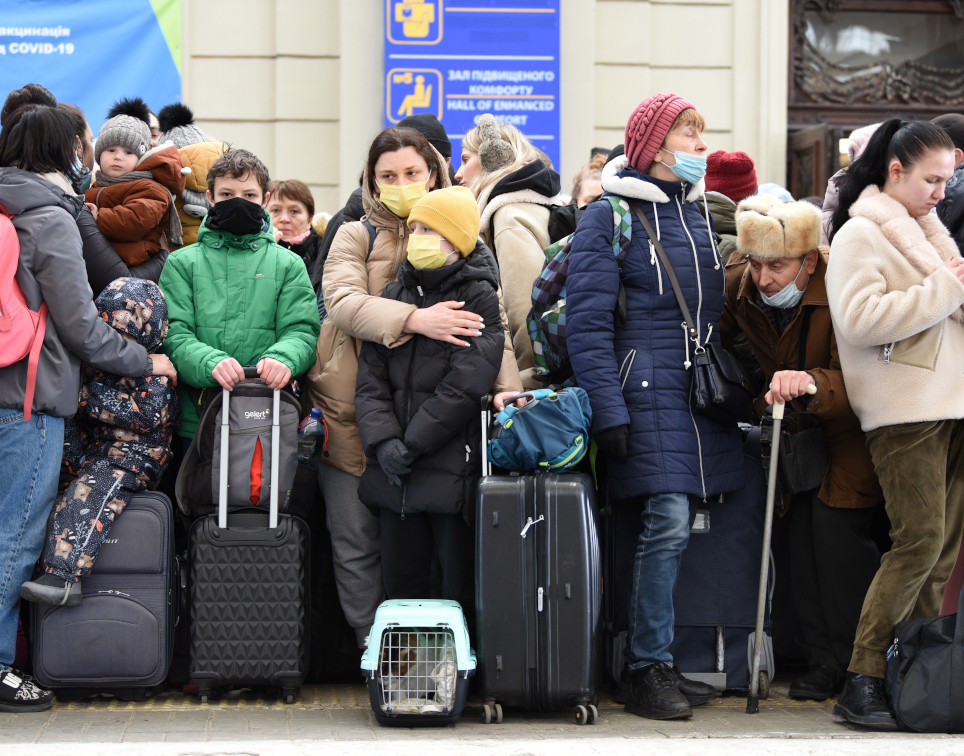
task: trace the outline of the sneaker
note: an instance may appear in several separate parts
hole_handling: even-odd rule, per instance
[[[898,725],[895,716],[887,704],[884,689],[884,680],[873,676],[848,673],[846,681],[838,702],[833,709],[834,718],[871,728],[883,730],[898,730]]]
[[[826,700],[838,691],[842,682],[842,675],[826,665],[816,664],[808,670],[806,674],[790,684],[787,696],[796,699]]]
[[[692,716],[692,709],[689,703],[679,689],[677,678],[670,665],[663,663],[656,663],[630,673],[630,685],[625,706],[625,711],[651,719],[662,720],[688,718]]]
[[[720,695],[714,686],[684,677],[676,666],[672,665],[671,669],[676,677],[678,688],[691,706],[703,704]],[[619,704],[625,704],[629,697],[630,677],[629,668],[624,666],[620,679],[613,692],[614,701]]]
[[[679,690],[691,705],[698,705],[706,703],[719,695],[715,687],[709,684],[684,677],[676,665],[672,665],[671,669],[676,677]]]
[[[82,600],[81,581],[69,582],[50,573],[46,573],[33,581],[29,581],[22,584],[20,591],[21,598],[27,601],[45,603],[64,606],[78,606]]]
[[[41,688],[20,673],[12,670],[0,671],[0,712],[16,713],[39,712],[50,708],[53,704],[55,696],[53,692]]]

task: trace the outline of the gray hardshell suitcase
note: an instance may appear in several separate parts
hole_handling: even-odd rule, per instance
[[[235,481],[232,475],[219,475],[218,512],[196,520],[190,530],[188,587],[190,680],[197,687],[201,701],[206,703],[216,687],[235,685],[261,685],[278,687],[285,702],[292,704],[308,670],[309,608],[308,604],[309,536],[306,524],[297,517],[278,514],[279,483],[280,392],[275,390],[263,416],[271,416],[270,469],[270,509],[252,506],[246,511],[228,514],[229,482]],[[223,390],[218,439],[220,456],[216,468],[225,469],[239,461],[230,455],[231,425],[230,392]]]
[[[490,419],[486,400],[483,400],[483,477],[478,486],[476,596],[478,639],[477,657],[485,721],[501,721],[503,705],[539,710],[553,710],[572,707],[578,725],[596,721],[597,641],[602,602],[601,561],[592,481],[586,475],[544,473],[492,476],[486,452]]]
[[[83,601],[78,607],[62,607],[39,603],[31,603],[31,645],[34,673],[39,685],[56,691],[60,700],[77,700],[93,694],[108,693],[124,700],[141,700],[147,692],[164,684],[171,662],[178,603],[178,582],[174,548],[172,504],[164,494],[155,491],[135,494],[122,514],[118,517],[100,551],[94,571],[82,581]]]

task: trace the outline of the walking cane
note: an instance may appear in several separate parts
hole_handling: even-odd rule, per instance
[[[760,667],[763,642],[763,628],[767,595],[770,545],[773,519],[777,477],[780,431],[785,409],[784,402],[775,402],[772,409],[773,426],[771,440],[763,541],[755,632],[754,651],[746,713],[755,714],[759,712]],[[816,385],[809,384],[805,393],[812,395],[816,393]]]

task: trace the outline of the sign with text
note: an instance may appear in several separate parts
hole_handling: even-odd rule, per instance
[[[559,167],[559,78],[560,0],[385,0],[386,43],[385,48],[385,126],[392,126],[411,114],[432,113],[439,118],[453,144],[452,163],[457,167],[461,160],[461,137],[475,126],[481,114],[492,113],[497,119],[516,126]]]
[[[28,83],[38,83],[50,90],[59,101],[74,103],[84,110],[95,136],[112,104],[119,98],[141,96],[156,113],[165,105],[181,100],[181,0],[0,0],[0,98]]]

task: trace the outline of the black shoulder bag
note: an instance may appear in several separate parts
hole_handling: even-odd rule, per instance
[[[794,494],[809,491],[820,487],[829,465],[829,459],[823,430],[809,414],[790,412],[786,416],[781,427],[778,474],[781,493]],[[812,309],[804,307],[798,354],[797,371],[805,371],[806,348]]]
[[[691,315],[672,266],[650,223],[635,201],[627,200],[643,226],[665,269],[683,316],[686,329],[685,336],[694,343],[693,374],[691,388],[692,406],[702,414],[724,425],[732,425],[738,422],[751,423],[754,417],[754,398],[748,377],[741,363],[721,346],[709,343],[699,344],[698,331]]]

